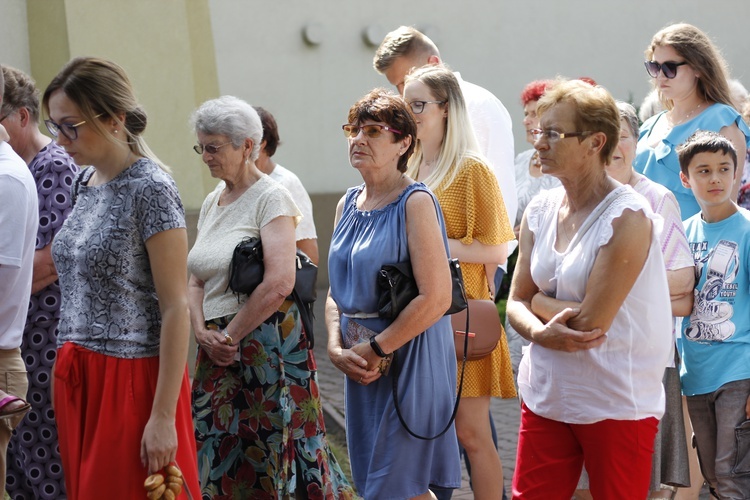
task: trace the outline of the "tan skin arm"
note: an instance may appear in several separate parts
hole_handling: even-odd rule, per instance
[[[306,239],[298,240],[297,239],[296,244],[297,248],[305,253],[316,266],[318,265],[319,261],[319,253],[317,239],[313,238]]]
[[[596,328],[589,331],[577,331],[567,325],[568,321],[580,313],[580,308],[564,308],[559,314],[555,315],[548,321],[541,320],[532,310],[532,300],[540,291],[532,279],[530,267],[530,258],[534,243],[533,234],[528,228],[525,214],[522,219],[519,243],[519,253],[511,286],[507,307],[508,316],[510,323],[518,333],[528,340],[548,348],[570,352],[589,349],[600,346],[606,339],[603,330]]]
[[[427,329],[442,317],[450,305],[451,297],[450,273],[447,264],[441,266],[435,264],[446,261],[445,251],[434,202],[429,194],[422,192],[416,192],[410,195],[406,203],[406,230],[413,274],[420,293],[376,339],[384,352],[391,353]],[[336,366],[352,379],[361,381],[365,385],[380,377],[377,367],[382,359],[372,350],[369,343],[361,343],[354,346],[350,350],[344,349],[329,342],[329,354]],[[330,313],[334,313],[335,302],[329,300],[332,304],[327,310],[327,324],[334,326],[336,322],[328,321]]]
[[[212,361],[219,366],[228,366],[234,363],[240,340],[257,328],[261,322],[272,315],[281,305],[293,289],[295,278],[295,264],[294,223],[291,217],[279,216],[261,228],[260,233],[263,248],[265,272],[263,280],[252,293],[226,328],[227,332],[233,340],[233,345],[224,344],[224,337],[217,332],[206,328],[202,315],[202,283],[196,279],[191,279],[191,318],[197,341],[206,351]],[[200,306],[201,312],[196,311]]]
[[[186,366],[189,338],[189,329],[186,270],[187,266],[187,232],[183,227],[157,233],[145,241],[161,314],[161,333],[159,353],[159,369],[155,394],[150,417],[145,427],[141,443],[141,461],[152,472],[162,469],[175,459],[178,444],[175,423],[176,406]]]
[[[694,269],[692,266],[674,270],[667,271],[667,279],[669,287],[672,312],[672,316],[679,317],[689,316],[692,313],[694,296],[693,291],[695,284],[695,276]]]
[[[490,291],[494,298],[496,291],[494,288],[494,277],[498,266],[507,263],[508,248],[506,242],[496,245],[486,245],[475,239],[469,245],[463,244],[459,239],[449,239],[448,242],[452,258],[457,258],[460,262],[477,263],[483,264],[485,268],[485,273]]]
[[[724,127],[718,132],[731,141],[737,152],[737,162],[736,169],[732,191],[732,200],[736,201],[738,196],[739,189],[741,186],[741,182],[744,169],[744,158],[747,150],[747,146],[744,135],[737,126],[736,124],[731,124],[733,125]]]
[[[643,213],[625,210],[622,215],[613,221],[614,233],[609,242],[600,249],[587,282],[585,296],[579,306],[576,302],[564,301],[538,294],[533,297],[531,305],[534,312],[542,318],[548,317],[565,308],[580,308],[580,313],[568,322],[569,327],[581,330],[599,329],[604,332],[608,331],[616,315],[633,286],[645,264],[649,249],[643,242],[649,242],[651,237],[651,223]],[[618,287],[612,287],[612,283],[617,283]]]
[[[51,254],[51,243],[41,249],[35,251],[34,256],[33,271],[32,286],[31,293],[33,294],[38,292],[56,281],[58,277]]]

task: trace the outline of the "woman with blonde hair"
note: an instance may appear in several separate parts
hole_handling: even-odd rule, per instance
[[[491,299],[494,292],[491,279],[497,266],[505,262],[507,257],[507,242],[514,239],[496,177],[479,154],[477,144],[458,82],[452,72],[444,67],[425,66],[408,75],[405,81],[404,98],[415,115],[417,123],[417,142],[414,154],[409,160],[407,175],[426,184],[435,194],[440,203],[445,221],[451,256],[460,260],[468,299]],[[472,485],[476,498],[500,498],[502,494],[502,466],[491,436],[490,420],[481,416],[488,415],[491,396],[511,398],[516,396],[507,342],[503,333],[496,349],[484,359],[467,362],[463,391],[456,419],[457,435],[472,465]]]
[[[750,130],[733,107],[732,96],[727,82],[728,72],[726,63],[708,36],[697,27],[687,24],[676,24],[667,27],[656,33],[645,52],[647,73],[651,76],[665,110],[646,121],[641,128],[634,165],[636,171],[671,190],[679,202],[683,221],[699,211],[699,207],[691,191],[683,186],[679,177],[680,167],[675,149],[697,130],[706,130],[719,132],[730,140],[738,151],[746,151]],[[743,169],[740,164],[732,195],[737,196]]]
[[[77,499],[112,498],[132,499],[145,496],[144,479],[174,462],[182,469],[185,487],[198,494],[196,453],[186,363],[189,335],[187,288],[187,236],[183,208],[176,185],[141,138],[147,122],[146,114],[136,101],[132,85],[124,70],[116,63],[96,58],[76,58],[69,62],[52,81],[43,96],[43,107],[49,118],[45,122],[50,133],[78,165],[91,165],[76,176],[72,191],[73,209],[53,241],[52,252],[62,291],[57,360],[54,370],[54,407],[68,497]]]

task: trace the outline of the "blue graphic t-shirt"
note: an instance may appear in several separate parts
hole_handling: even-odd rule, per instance
[[[750,378],[750,212],[740,207],[737,213],[717,223],[708,223],[703,220],[700,213],[685,221],[685,229],[696,267],[696,281],[695,298],[692,314],[683,320],[680,348],[682,356],[681,379],[684,393],[689,396],[713,392],[726,383]]]

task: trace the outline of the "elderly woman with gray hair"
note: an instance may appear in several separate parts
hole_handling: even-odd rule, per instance
[[[317,384],[315,361],[295,303],[288,299],[295,282],[295,228],[301,216],[288,191],[259,170],[256,165],[262,138],[261,119],[249,104],[235,97],[227,96],[205,102],[191,116],[198,142],[194,147],[213,176],[222,180],[204,201],[199,215],[197,240],[188,257],[190,318],[198,346],[196,371],[193,386],[193,406],[202,497],[283,498],[348,498],[354,495],[327,443]],[[228,272],[234,247],[245,237],[259,237],[262,243],[265,269],[263,280],[249,296],[236,297],[228,288]]]

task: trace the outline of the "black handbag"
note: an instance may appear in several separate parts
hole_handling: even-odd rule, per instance
[[[394,319],[418,294],[418,288],[409,261],[393,264],[386,264],[381,267],[377,281],[380,292],[378,303],[378,315],[383,318]],[[391,363],[393,376],[392,381],[392,391],[394,404],[397,416],[403,428],[412,436],[421,440],[434,440],[445,434],[453,424],[459,407],[464,380],[466,356],[463,357],[463,361],[460,371],[459,385],[452,413],[442,431],[433,436],[423,436],[411,431],[400,410],[398,394],[398,379],[401,368],[398,362],[398,353],[394,350]],[[458,259],[448,259],[452,285],[452,300],[451,305],[444,315],[451,315],[466,309],[468,305],[465,293],[462,274]],[[469,318],[467,310],[465,331],[469,331]],[[466,336],[465,352],[468,352],[468,336]]]
[[[402,310],[418,295],[419,291],[412,272],[410,262],[400,262],[392,264],[384,264],[380,269],[377,281],[380,292],[378,303],[378,316],[386,319],[395,319]],[[464,290],[462,273],[458,259],[449,259],[448,262],[451,275],[452,289],[452,303],[444,315],[451,315],[466,309],[467,301]]]
[[[245,237],[234,249],[230,265],[228,288],[236,294],[239,302],[240,294],[250,295],[262,281],[264,275],[263,252],[261,240],[256,237]],[[307,335],[310,349],[314,348],[313,321],[314,317],[313,306],[317,296],[316,288],[317,272],[317,267],[303,251],[297,249],[296,256],[296,272],[294,289],[288,298],[294,300],[299,310],[302,323]]]

